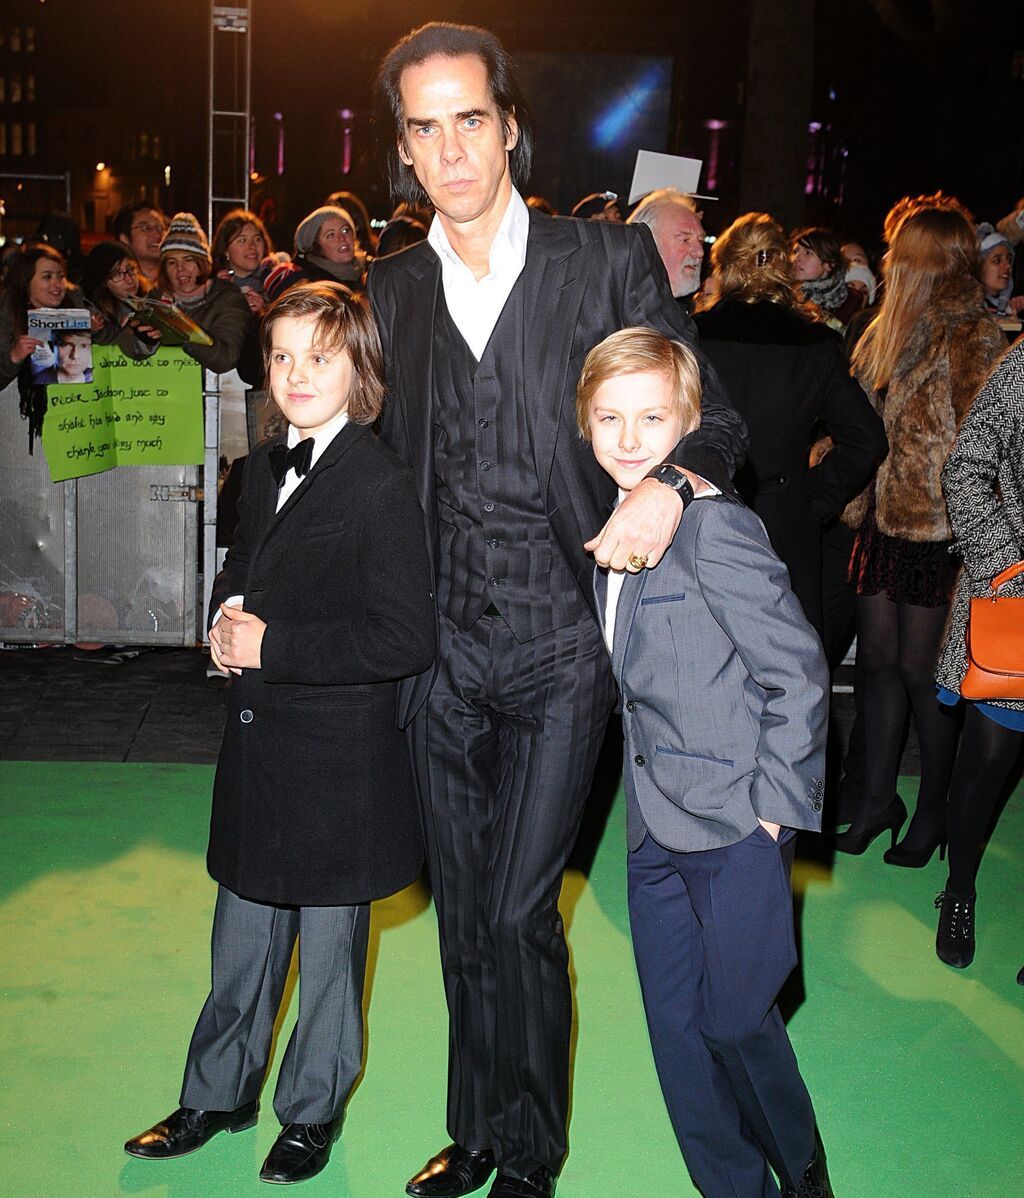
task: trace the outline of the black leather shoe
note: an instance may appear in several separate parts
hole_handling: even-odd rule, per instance
[[[489,1192],[488,1198],[552,1198],[555,1192],[556,1180],[553,1174],[545,1167],[541,1166],[525,1178],[519,1178],[506,1174],[499,1173]]]
[[[1019,972],[1018,972],[1016,980],[1018,984],[1024,986],[1024,968],[1023,966]]]
[[[975,955],[975,934],[974,930],[975,896],[963,896],[945,890],[936,897],[935,906],[940,909],[936,938],[936,953],[940,960],[953,967],[963,969],[971,964]]]
[[[145,1159],[170,1159],[196,1151],[220,1131],[237,1132],[250,1128],[257,1123],[259,1103],[255,1100],[233,1111],[211,1111],[184,1107],[176,1110],[164,1120],[126,1142],[123,1149],[130,1155]]]
[[[405,1192],[413,1198],[458,1198],[481,1189],[495,1169],[495,1157],[491,1150],[473,1151],[452,1143],[428,1161],[421,1171],[410,1180]]]
[[[291,1184],[309,1179],[321,1172],[328,1162],[333,1144],[339,1136],[342,1122],[341,1117],[323,1124],[290,1123],[283,1127],[269,1153],[260,1171],[260,1180],[276,1184]]]
[[[835,1198],[828,1173],[824,1150],[821,1142],[818,1138],[815,1153],[796,1187],[786,1184],[782,1186],[782,1198]]]

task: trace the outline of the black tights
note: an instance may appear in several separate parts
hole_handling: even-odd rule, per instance
[[[960,895],[973,895],[983,841],[998,803],[1004,785],[1014,765],[1024,737],[1024,732],[999,725],[971,704],[967,702],[963,735],[950,789],[948,822],[949,864],[948,891]]]
[[[948,607],[932,608],[892,602],[883,594],[858,597],[857,679],[865,738],[864,795],[860,822],[868,822],[890,804],[894,795],[908,708],[912,712],[920,746],[921,774],[916,811],[904,842],[908,849],[920,849],[937,840],[945,820],[945,802],[956,746],[957,721],[951,710],[938,702],[934,682],[936,662]]]

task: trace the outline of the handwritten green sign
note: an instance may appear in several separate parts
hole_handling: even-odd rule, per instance
[[[93,346],[93,382],[86,384],[52,384],[47,387],[48,408],[43,425],[43,443],[52,481],[57,482],[102,472],[123,465],[170,465],[203,463],[204,440],[201,366],[181,349],[160,347],[150,358],[137,361],[123,355],[116,346]]]

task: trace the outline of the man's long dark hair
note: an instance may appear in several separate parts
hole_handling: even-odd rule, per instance
[[[511,57],[494,34],[479,27],[432,21],[414,30],[393,46],[381,63],[376,82],[377,119],[380,133],[385,139],[386,166],[393,201],[417,204],[429,201],[412,168],[402,163],[396,144],[404,141],[407,133],[399,82],[404,70],[435,56],[452,58],[475,54],[485,65],[491,97],[499,113],[507,137],[514,119],[519,137],[509,153],[509,164],[513,185],[522,190],[529,177],[534,143],[532,124]]]

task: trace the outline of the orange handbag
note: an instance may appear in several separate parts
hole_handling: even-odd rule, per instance
[[[1024,574],[1024,560],[1006,569],[992,579],[990,594],[981,598],[972,598],[966,633],[967,671],[960,688],[963,698],[974,700],[1010,699],[1024,700],[1024,598],[999,596],[999,590],[1013,579]]]

